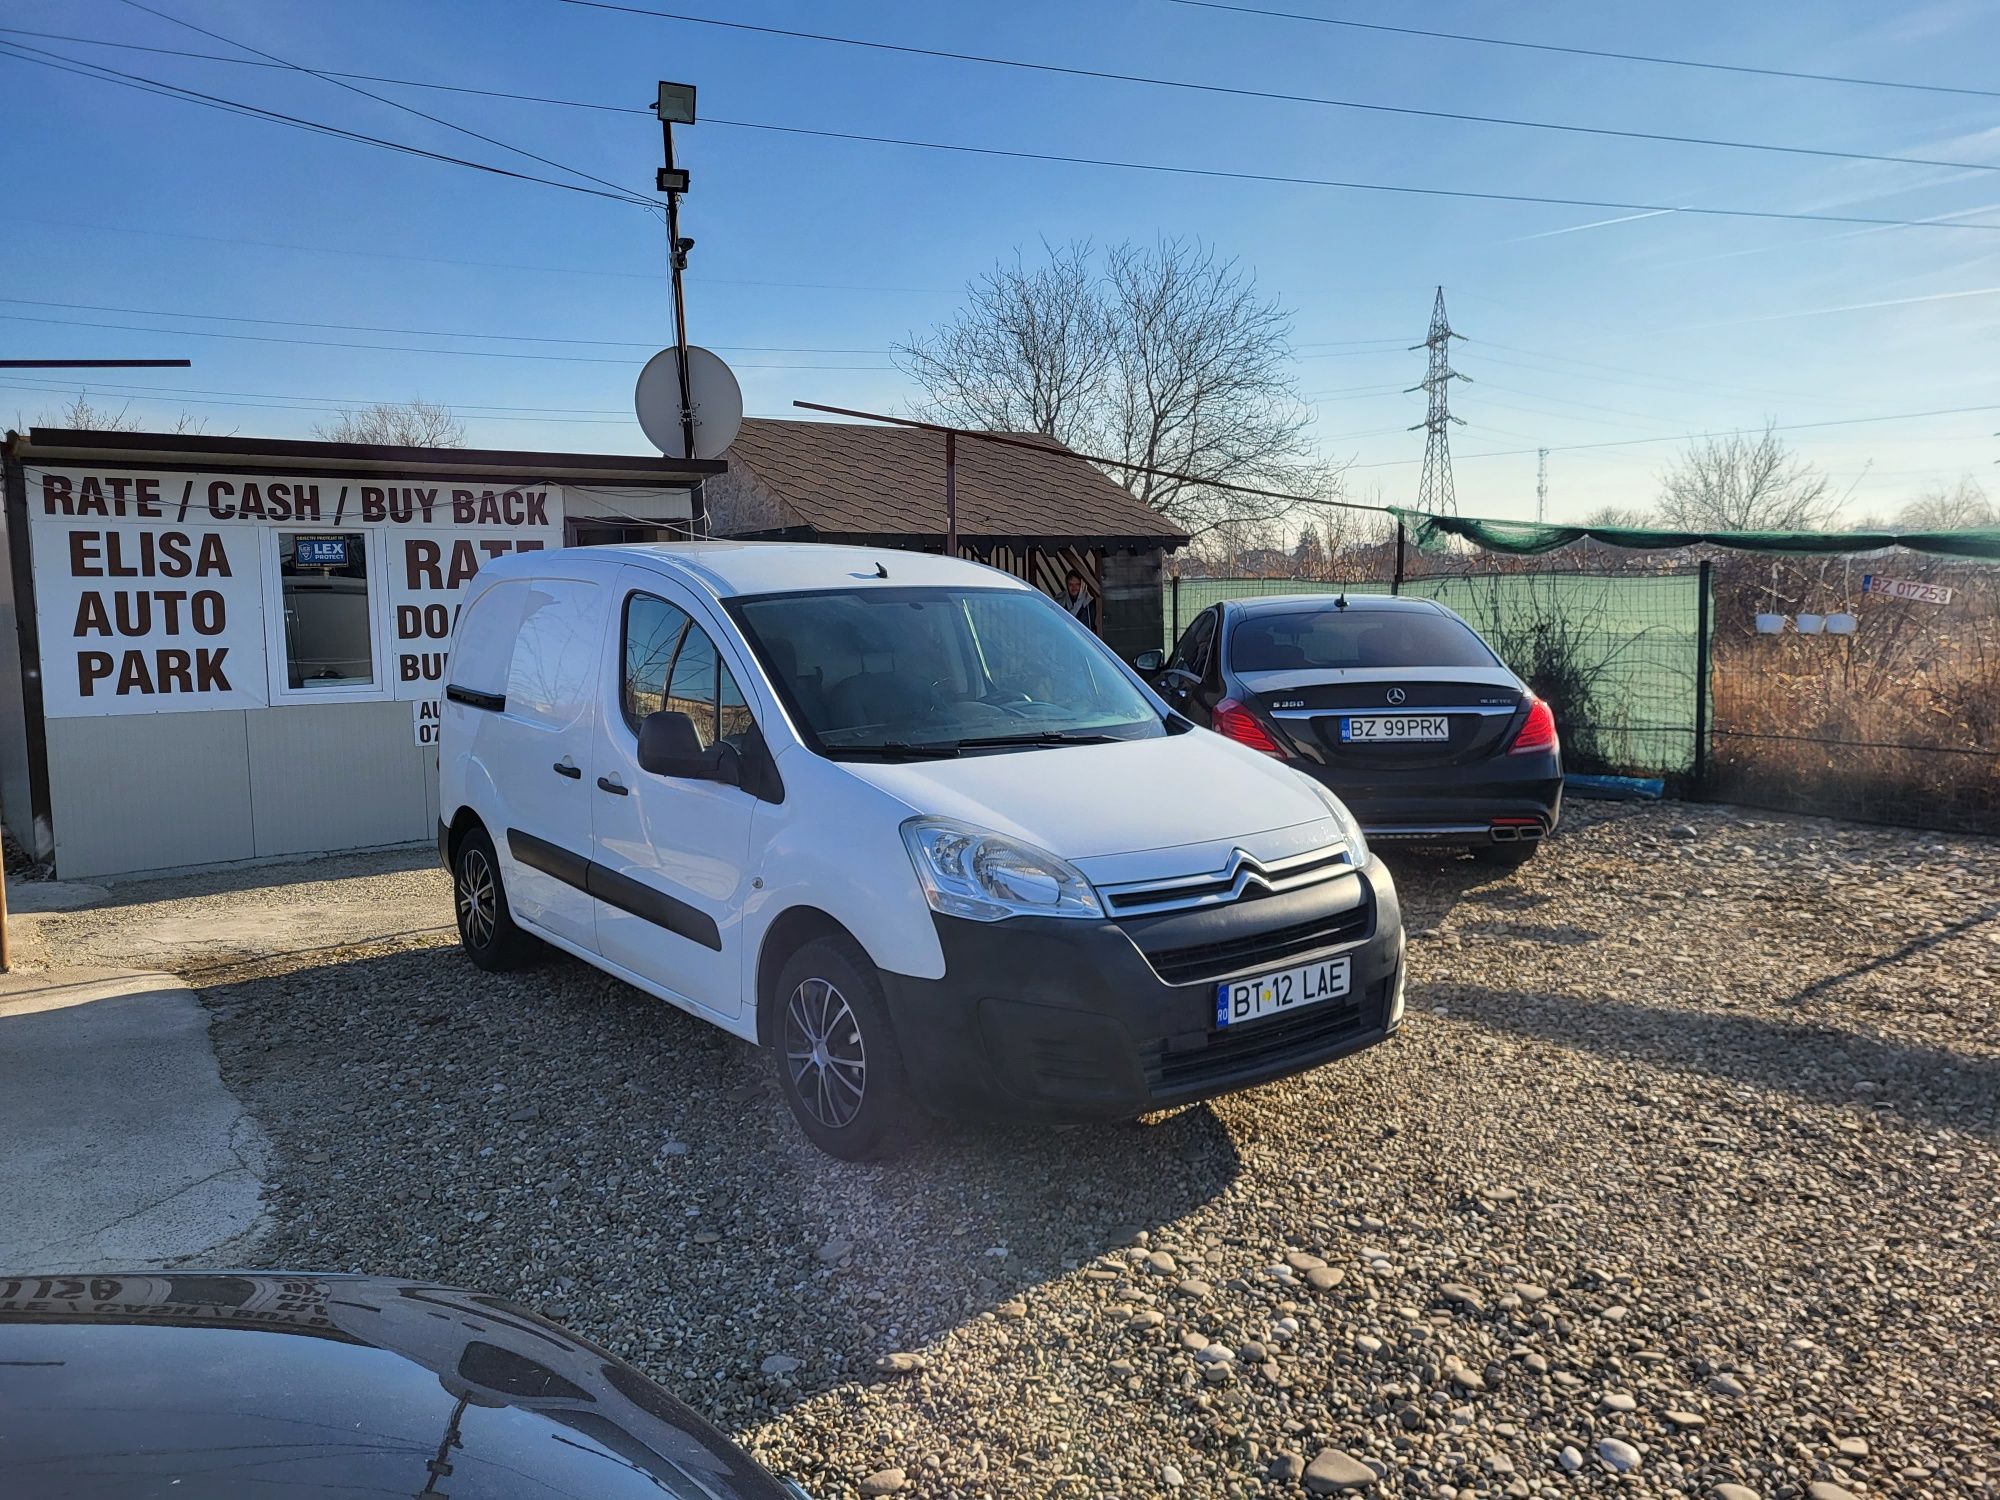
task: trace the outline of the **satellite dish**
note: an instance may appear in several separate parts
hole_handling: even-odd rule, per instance
[[[689,345],[687,352],[690,402],[694,413],[694,459],[716,459],[730,446],[740,429],[744,413],[741,387],[725,361],[707,349]],[[634,398],[637,418],[647,438],[668,458],[686,458],[677,353],[671,346],[649,359],[637,379]]]

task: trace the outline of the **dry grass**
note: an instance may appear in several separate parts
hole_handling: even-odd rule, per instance
[[[1713,685],[1712,792],[1726,798],[1878,821],[2000,833],[2000,569],[1909,557],[1863,565],[1789,559],[1775,569],[1763,560],[1734,560],[1717,568]],[[1758,611],[1830,613],[1846,608],[1859,618],[1853,635],[1758,635],[1753,619]],[[1859,592],[1863,569],[1949,585],[1955,594],[1944,606],[1895,600]]]

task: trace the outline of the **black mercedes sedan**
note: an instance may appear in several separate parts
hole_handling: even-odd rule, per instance
[[[1558,822],[1562,787],[1560,748],[1553,714],[1458,614],[1430,600],[1410,597],[1317,594],[1223,600],[1200,613],[1186,629],[1169,657],[1149,652],[1136,663],[1170,705],[1199,724],[1280,759],[1327,785],[1351,809],[1370,839],[1464,846],[1495,862],[1517,864],[1529,858]]]
[[[0,1494],[41,1497],[336,1500],[374,1494],[478,1500],[619,1500],[801,1500],[690,1409],[618,1357],[501,1298],[442,1287],[352,1275],[165,1272],[0,1278]]]

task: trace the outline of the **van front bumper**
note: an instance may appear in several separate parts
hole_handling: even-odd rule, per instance
[[[1024,917],[988,924],[935,915],[947,973],[934,981],[884,972],[881,980],[912,1090],[933,1113],[1055,1121],[1127,1118],[1294,1075],[1375,1044],[1401,1024],[1404,936],[1394,884],[1378,859],[1364,869],[1302,891],[1242,899],[1227,906],[1115,921]],[[1215,1026],[1217,985],[1341,955],[1350,955],[1350,987],[1344,996],[1225,1029]]]

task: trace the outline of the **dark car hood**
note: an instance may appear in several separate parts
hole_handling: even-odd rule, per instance
[[[358,1494],[449,1495],[454,1500],[617,1500],[626,1496],[785,1500],[788,1493],[723,1435],[627,1363],[500,1297],[378,1278],[276,1274],[147,1273],[0,1279],[0,1470],[22,1495],[174,1500],[244,1496],[350,1500]]]

